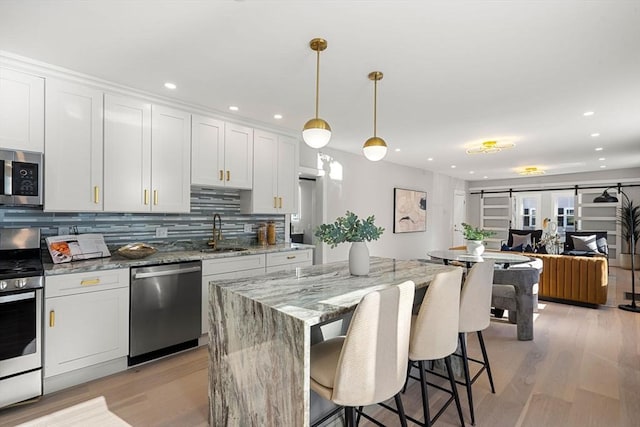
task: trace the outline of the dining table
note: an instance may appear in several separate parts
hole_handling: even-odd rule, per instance
[[[369,274],[365,276],[354,276],[349,273],[348,261],[343,261],[294,269],[250,278],[209,282],[209,424],[217,426],[307,426],[314,421],[310,415],[310,353],[312,329],[352,312],[365,294],[410,280],[414,281],[417,289],[426,288],[436,274],[460,267],[448,266],[421,260],[402,260],[387,258],[371,257]]]
[[[433,259],[438,259],[443,261],[446,266],[452,261],[464,263],[468,269],[475,263],[487,261],[493,261],[497,265],[502,266],[502,268],[507,269],[510,265],[528,262],[532,259],[529,257],[512,252],[494,251],[485,251],[480,255],[472,255],[464,250],[455,249],[457,250],[436,250],[426,253]]]

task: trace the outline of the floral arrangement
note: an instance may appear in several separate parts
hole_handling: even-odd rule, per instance
[[[463,228],[462,232],[466,240],[483,240],[496,234],[495,232],[477,228],[479,227],[474,227],[466,223],[462,223]]]
[[[556,231],[558,225],[549,218],[545,218],[543,221],[543,229],[546,230],[543,234],[540,240],[536,245],[539,248],[543,247],[548,250],[550,250],[550,253],[558,253],[562,242],[560,237]]]
[[[343,242],[359,242],[376,240],[382,235],[384,228],[375,226],[374,222],[375,218],[373,215],[364,220],[359,219],[357,215],[347,210],[345,216],[336,218],[334,223],[320,225],[315,231],[314,235],[323,242],[331,245],[332,248]]]

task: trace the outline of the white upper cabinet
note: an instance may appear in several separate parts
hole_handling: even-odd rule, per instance
[[[0,67],[0,149],[5,149],[44,152],[44,79],[31,75]]]
[[[253,181],[253,161],[254,133],[253,129],[248,127],[229,123],[225,123],[225,187],[244,189],[251,189]]]
[[[244,189],[252,189],[253,145],[253,129],[249,127],[228,123],[209,117],[194,115],[192,122],[192,184],[198,185]]]
[[[152,110],[151,163],[152,211],[172,213],[189,212],[190,207],[191,123],[191,115],[186,112],[170,108],[153,105]]]
[[[104,107],[104,210],[112,212],[149,212],[151,205],[151,104],[143,101],[105,94]]]
[[[224,186],[224,130],[225,124],[223,121],[207,117],[196,115],[192,115],[192,138],[191,153],[192,159],[191,180],[192,184],[210,186]]]
[[[64,211],[85,212],[102,210],[103,140],[103,95],[101,91],[84,86],[47,78],[46,86],[45,165],[45,194],[44,210],[49,211]]]
[[[241,193],[241,209],[246,213],[292,213],[297,211],[297,141],[293,138],[281,136],[268,132],[256,130],[254,136],[254,150],[253,191]]]

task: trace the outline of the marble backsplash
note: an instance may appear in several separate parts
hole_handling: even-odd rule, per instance
[[[257,244],[257,226],[268,221],[275,221],[277,242],[284,242],[285,232],[285,215],[259,215],[241,214],[240,209],[240,190],[191,187],[191,213],[175,214],[141,213],[101,213],[43,212],[42,208],[15,206],[0,206],[0,228],[17,228],[40,227],[42,238],[60,234],[70,234],[99,233],[103,235],[106,243],[110,250],[132,242],[143,242],[151,244],[161,251],[167,251],[177,249],[196,249],[204,247],[212,235],[213,215],[219,213],[222,219],[222,244],[235,245]],[[156,237],[156,230],[159,226],[167,229],[167,237]],[[251,232],[244,232],[244,224],[251,224]]]

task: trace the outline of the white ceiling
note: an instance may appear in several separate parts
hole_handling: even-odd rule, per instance
[[[515,169],[533,165],[555,174],[625,168],[640,166],[640,1],[318,1],[308,0],[288,1],[96,0],[92,1],[0,0],[0,49],[140,89],[197,104],[228,114],[230,104],[240,108],[236,115],[298,131],[314,114],[315,54],[307,45],[314,36],[328,39],[328,49],[321,54],[320,116],[329,122],[334,132],[329,147],[360,154],[363,142],[373,134],[373,84],[366,76],[375,69],[385,73],[378,89],[378,133],[391,148],[386,161],[432,170],[469,180],[519,177]],[[464,149],[473,143],[494,139],[515,141],[516,148],[495,154],[467,155]],[[162,86],[165,81],[175,82],[179,88],[171,93]],[[275,112],[284,115],[282,120],[272,119]],[[592,117],[583,117],[585,111],[595,111]]]

